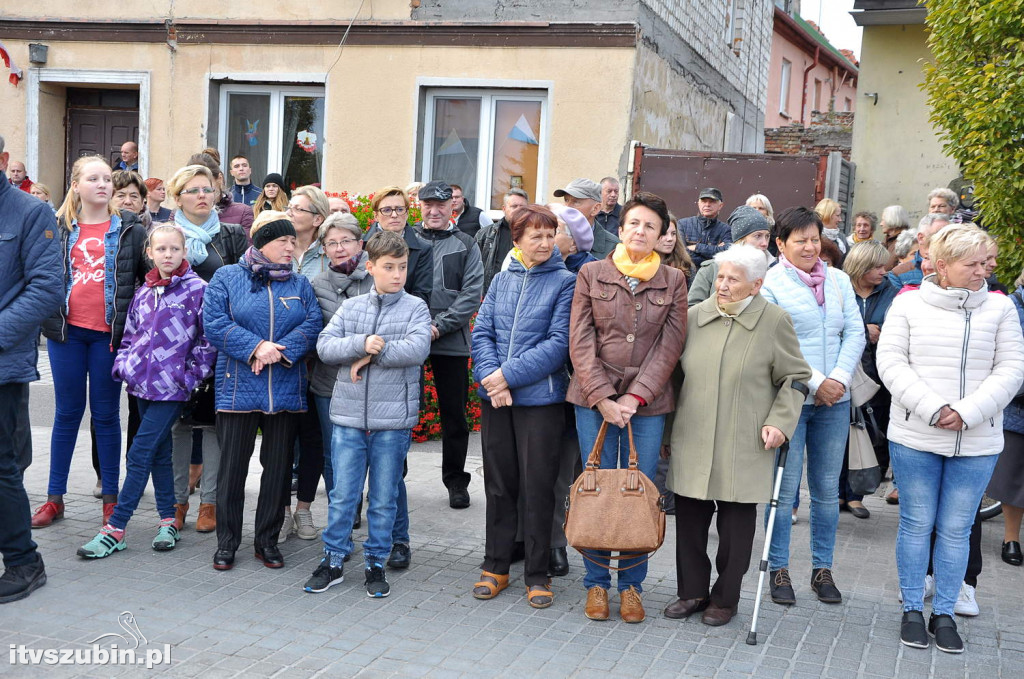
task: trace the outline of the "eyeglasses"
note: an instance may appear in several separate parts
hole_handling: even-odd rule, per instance
[[[381,214],[389,217],[392,216],[402,216],[406,214],[408,210],[404,207],[385,207],[377,209]]]
[[[324,247],[328,249],[333,249],[341,247],[347,247],[352,244],[359,242],[355,239],[345,239],[340,241],[329,241],[324,243]]]
[[[289,204],[286,208],[285,212],[293,212],[297,211],[301,212],[305,212],[312,215],[320,214],[315,211],[302,208],[296,205]]]
[[[198,195],[201,191],[204,195],[209,195],[214,193],[216,189],[212,187],[192,187],[194,188],[185,189],[180,193],[192,196]]]

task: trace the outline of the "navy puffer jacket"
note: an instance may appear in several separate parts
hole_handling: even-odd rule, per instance
[[[569,322],[576,276],[567,269],[556,248],[549,260],[528,270],[514,258],[508,269],[495,276],[479,311],[472,335],[472,350],[474,374],[478,382],[500,368],[510,388],[514,406],[538,406],[564,402],[569,380],[568,370]],[[489,400],[483,387],[479,391],[481,398]]]
[[[323,323],[321,310],[309,281],[303,276],[294,274],[284,281],[272,281],[253,290],[253,276],[244,258],[241,263],[222,267],[216,271],[204,294],[203,320],[206,337],[218,350],[215,390],[217,412],[302,412],[307,409],[306,394],[308,381],[305,357],[314,347]],[[283,361],[268,366],[257,376],[251,371],[250,362],[256,348],[264,339],[286,346]]]

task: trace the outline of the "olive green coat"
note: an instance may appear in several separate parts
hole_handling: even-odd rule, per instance
[[[791,386],[793,382],[808,382],[812,370],[803,357],[790,315],[758,294],[743,312],[734,318],[725,318],[718,312],[714,296],[688,310],[688,333],[681,361],[684,375],[670,439],[672,453],[667,485],[674,493],[691,498],[746,503],[769,501],[773,479],[774,451],[766,451],[760,434],[763,425],[775,426],[790,439],[798,423],[805,396]]]

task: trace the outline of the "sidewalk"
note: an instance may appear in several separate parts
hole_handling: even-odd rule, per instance
[[[436,443],[413,446],[408,479],[413,556],[411,569],[388,573],[393,593],[385,600],[370,600],[363,591],[360,550],[350,562],[345,582],[322,594],[307,594],[300,588],[321,558],[321,542],[290,538],[282,546],[286,568],[270,571],[251,557],[252,526],[260,465],[254,456],[247,485],[245,534],[234,570],[223,573],[211,569],[216,534],[197,534],[192,527],[199,500],[196,494],[181,543],[170,553],[156,553],[149,547],[157,522],[150,488],[128,530],[128,549],[98,562],[79,559],[74,552],[100,528],[100,502],[90,495],[95,482],[89,459],[88,436],[83,430],[73,464],[65,519],[33,533],[47,564],[49,583],[25,600],[0,607],[0,641],[6,649],[21,643],[33,649],[85,649],[95,637],[116,632],[127,639],[115,640],[122,649],[132,640],[117,620],[130,611],[149,649],[170,647],[172,660],[151,670],[170,677],[461,677],[592,676],[596,672],[628,677],[876,677],[923,678],[1024,676],[1024,572],[999,560],[1002,519],[987,522],[984,532],[985,569],[979,586],[980,618],[957,620],[968,647],[961,656],[903,648],[898,642],[900,615],[893,550],[899,508],[886,506],[878,497],[867,497],[871,520],[841,515],[834,571],[845,602],[835,606],[817,603],[809,588],[809,532],[806,494],[793,533],[793,573],[799,603],[786,609],[764,599],[758,646],[746,645],[761,546],[760,530],[738,615],[727,627],[708,628],[697,617],[683,622],[666,620],[660,612],[675,596],[673,517],[669,517],[667,543],[652,561],[643,599],[649,618],[639,626],[617,622],[617,602],[613,597],[611,622],[590,622],[583,617],[582,559],[571,553],[571,575],[554,580],[555,605],[543,611],[527,607],[521,565],[513,567],[513,585],[493,601],[476,601],[471,594],[482,557],[484,515],[479,436],[471,439],[472,507],[451,511],[440,478],[440,446]],[[34,507],[45,499],[50,429],[34,427],[35,459],[25,483]],[[64,665],[47,676],[148,676],[143,667]],[[13,663],[11,654],[0,665],[0,675],[39,677],[40,668]],[[325,523],[326,499],[321,490],[312,508],[318,527]],[[98,643],[109,648],[112,636]]]

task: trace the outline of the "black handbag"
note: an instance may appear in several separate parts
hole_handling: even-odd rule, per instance
[[[215,397],[214,378],[211,376],[195,387],[180,416],[180,421],[187,426],[214,426],[216,410],[215,403]]]

